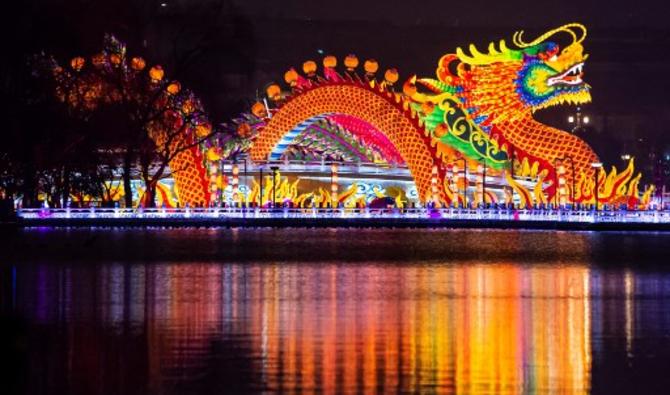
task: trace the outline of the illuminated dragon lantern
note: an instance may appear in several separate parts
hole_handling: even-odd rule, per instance
[[[292,143],[298,125],[308,125],[316,120],[325,120],[351,130],[352,121],[367,128],[369,133],[389,142],[393,152],[382,153],[384,157],[392,157],[396,151],[411,171],[422,201],[434,200],[443,205],[468,199],[458,193],[464,188],[465,178],[457,179],[458,163],[474,172],[488,171],[489,177],[499,175],[517,192],[522,204],[557,202],[564,204],[568,202],[594,203],[596,194],[600,203],[643,205],[648,202],[651,191],[640,197],[638,191],[640,175],[634,176],[633,160],[620,174],[615,168],[609,173],[593,166],[599,162],[598,157],[585,142],[573,134],[542,124],[533,118],[534,111],[560,104],[579,104],[591,102],[590,87],[583,79],[583,69],[587,56],[582,45],[587,28],[574,22],[552,30],[529,42],[525,42],[522,31],[513,35],[514,48],[509,48],[504,40],[490,44],[485,54],[470,45],[468,53],[459,47],[455,54],[444,55],[437,64],[437,79],[412,77],[404,83],[402,93],[395,92],[393,85],[399,77],[394,69],[388,70],[381,82],[373,78],[377,65],[375,61],[366,61],[364,79],[353,72],[359,61],[350,54],[345,60],[346,71],[340,74],[335,71],[336,61],[332,56],[324,58],[323,76],[316,75],[316,64],[310,60],[303,65],[304,77],[291,68],[284,77],[292,88],[290,93],[280,94],[277,86],[268,95],[277,105],[268,113],[261,111],[254,131],[255,139],[250,150],[253,160],[277,159]],[[564,49],[550,39],[560,34],[567,36],[571,41]],[[491,191],[478,196],[475,189],[475,201],[499,201]],[[520,177],[534,179],[536,187],[528,189],[516,181]]]

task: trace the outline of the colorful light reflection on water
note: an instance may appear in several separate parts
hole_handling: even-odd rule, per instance
[[[15,304],[36,327],[49,327],[35,361],[45,358],[39,365],[42,379],[30,382],[34,393],[46,389],[75,393],[188,393],[205,388],[229,392],[377,393],[404,392],[474,394],[506,393],[581,394],[590,392],[592,367],[606,339],[612,334],[623,340],[628,353],[633,353],[639,320],[646,320],[636,309],[636,299],[667,300],[670,296],[670,276],[635,274],[628,270],[602,271],[583,265],[525,265],[509,263],[491,264],[465,262],[457,264],[211,264],[100,264],[93,266],[29,265],[16,268],[19,282]],[[670,325],[667,307],[657,329],[666,332]]]

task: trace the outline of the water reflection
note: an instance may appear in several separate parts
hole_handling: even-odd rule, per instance
[[[72,393],[173,393],[196,392],[206,389],[234,392],[423,392],[473,394],[506,393],[549,393],[578,394],[590,392],[594,354],[597,359],[608,337],[621,339],[626,353],[633,356],[640,331],[653,338],[654,324],[641,326],[646,310],[636,311],[636,301],[670,296],[670,277],[638,274],[627,271],[604,272],[583,266],[527,266],[515,264],[385,265],[371,263],[354,265],[314,264],[177,264],[70,266],[39,265],[17,267],[16,307],[37,327],[31,351],[35,377],[30,382],[31,392],[60,391]],[[651,317],[661,333],[669,328],[667,308],[656,305],[666,317]]]

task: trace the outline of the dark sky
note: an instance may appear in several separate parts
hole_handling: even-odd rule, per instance
[[[158,1],[136,0],[25,0],[16,13],[4,12],[2,28],[5,39],[10,41],[7,51],[21,55],[41,48],[67,59],[76,54],[91,54],[99,49],[104,32],[112,32],[129,43],[131,54],[143,54],[151,63],[158,62],[201,95],[216,120],[224,121],[254,100],[256,91],[272,80],[281,81],[284,71],[309,59],[320,61],[319,48],[340,58],[353,52],[363,59],[373,56],[384,67],[398,67],[402,78],[414,74],[433,77],[436,63],[440,56],[472,42],[482,49],[492,40],[510,39],[515,30],[525,29],[529,37],[568,22],[581,22],[590,29],[584,45],[590,56],[585,69],[585,78],[593,87],[594,102],[585,108],[595,121],[586,138],[593,140],[597,151],[615,157],[636,144],[638,151],[664,150],[670,139],[670,8],[660,1],[560,1],[481,0],[371,1],[342,0],[334,1],[170,0]],[[566,107],[546,111],[538,116],[545,121],[566,129],[565,119],[573,109]],[[183,67],[175,60],[199,45],[202,49]]]

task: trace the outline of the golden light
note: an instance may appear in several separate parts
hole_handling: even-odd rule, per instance
[[[173,95],[174,95],[178,94],[181,89],[181,86],[179,82],[177,81],[173,81],[175,82],[170,83],[167,88],[167,92]]]
[[[399,73],[398,72],[395,68],[391,68],[386,71],[384,77],[388,84],[393,84],[398,81],[399,77]]]
[[[251,110],[252,114],[257,117],[262,118],[267,116],[267,113],[266,108],[264,104],[260,102],[257,102],[252,105]]]
[[[315,74],[317,69],[317,65],[314,61],[310,60],[304,62],[302,67],[304,73],[311,77]]]
[[[298,79],[298,75],[297,71],[293,68],[292,68],[284,73],[284,81],[292,87],[296,84]]]
[[[78,71],[80,71],[83,67],[85,64],[85,59],[82,57],[76,57],[71,60],[70,64],[73,70]]]
[[[379,65],[377,61],[373,59],[370,59],[365,61],[364,65],[364,69],[366,73],[371,75],[377,72],[379,67]]]
[[[337,59],[335,56],[329,55],[323,58],[323,66],[327,68],[333,68],[337,66]]]
[[[266,93],[267,95],[270,99],[275,101],[281,98],[281,88],[276,84],[270,84],[266,89]]]
[[[344,61],[345,67],[346,67],[348,71],[352,71],[358,66],[359,62],[358,58],[354,54],[350,54],[345,57]]]
[[[195,109],[195,105],[191,100],[187,100],[183,103],[182,107],[182,111],[184,114],[188,114],[192,113]]]
[[[448,132],[448,128],[445,124],[441,123],[436,126],[433,133],[436,138],[441,138],[447,134]]]
[[[156,65],[151,68],[149,72],[149,75],[152,80],[152,81],[156,82],[161,81],[164,75],[164,71],[160,65]]]
[[[146,63],[144,59],[140,57],[133,57],[131,61],[131,67],[133,70],[140,71],[144,69],[146,65]]]

